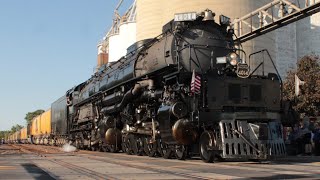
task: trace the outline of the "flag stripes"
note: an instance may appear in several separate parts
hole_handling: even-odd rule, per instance
[[[191,85],[191,92],[194,94],[200,94],[201,92],[201,76],[196,73],[195,73],[194,69],[193,72],[190,87]]]

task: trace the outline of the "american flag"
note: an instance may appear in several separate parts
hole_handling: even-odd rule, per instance
[[[191,92],[194,94],[200,94],[201,92],[201,79],[200,75],[198,75],[193,69],[193,72],[191,82]]]

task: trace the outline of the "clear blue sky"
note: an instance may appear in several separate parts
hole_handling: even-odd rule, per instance
[[[84,0],[57,0],[53,1],[47,0],[0,0],[0,124],[0,130],[9,130],[12,125],[18,124],[25,125],[25,113],[40,109],[46,110],[50,108],[51,103],[63,95],[70,88],[86,80],[91,76],[96,65],[97,44],[102,38],[112,23],[113,11],[119,0],[96,0],[92,1]],[[133,0],[124,0],[124,4],[120,10],[121,13],[131,4]]]

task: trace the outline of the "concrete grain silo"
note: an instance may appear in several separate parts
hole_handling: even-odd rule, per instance
[[[316,14],[301,20],[296,23],[296,27],[297,49],[297,54],[298,58],[300,58],[306,55],[312,54],[313,53],[317,55],[320,55],[320,13],[316,13]],[[305,0],[299,0],[299,4],[302,6],[305,6],[304,2],[309,4],[307,5],[311,5],[317,2],[320,2],[320,0],[310,0],[306,2]]]
[[[115,11],[115,16],[113,20],[112,26],[101,42],[99,42],[97,46],[98,50],[97,65],[97,70],[102,66],[109,63],[112,63],[119,60],[119,59],[127,54],[127,48],[131,45],[136,42],[136,5],[135,1],[125,13],[122,17],[117,11],[122,2],[121,0]]]
[[[136,42],[136,37],[135,39],[136,33],[136,23],[134,22],[123,22],[125,23],[121,23],[119,27],[119,32],[111,35],[109,38],[109,62],[113,62],[119,60],[121,57],[126,55],[126,49],[135,42]]]
[[[289,70],[296,68],[297,60],[306,55],[315,54],[320,56],[320,12],[315,14],[298,21],[287,26],[281,28],[275,31],[276,35],[276,49],[276,64],[283,78],[285,78],[288,71]],[[320,1],[320,0],[288,0],[293,4],[302,9],[315,3]]]

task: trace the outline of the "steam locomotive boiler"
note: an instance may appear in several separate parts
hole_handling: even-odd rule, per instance
[[[192,156],[200,156],[203,161],[212,162],[215,158],[230,159],[265,159],[271,156],[276,156],[285,154],[280,117],[280,82],[277,75],[270,73],[266,76],[250,75],[250,68],[244,58],[239,58],[245,54],[241,49],[236,49],[233,40],[233,30],[228,28],[228,19],[220,15],[220,24],[216,23],[213,19],[214,15],[209,9],[201,13],[176,14],[175,19],[163,26],[163,34],[153,39],[144,40],[136,43],[128,48],[128,54],[115,63],[103,67],[87,81],[69,90],[66,95],[66,120],[67,132],[65,137],[79,148],[98,149],[113,152],[122,151],[130,154],[154,156],[161,156],[165,158],[175,157],[181,159]]]

